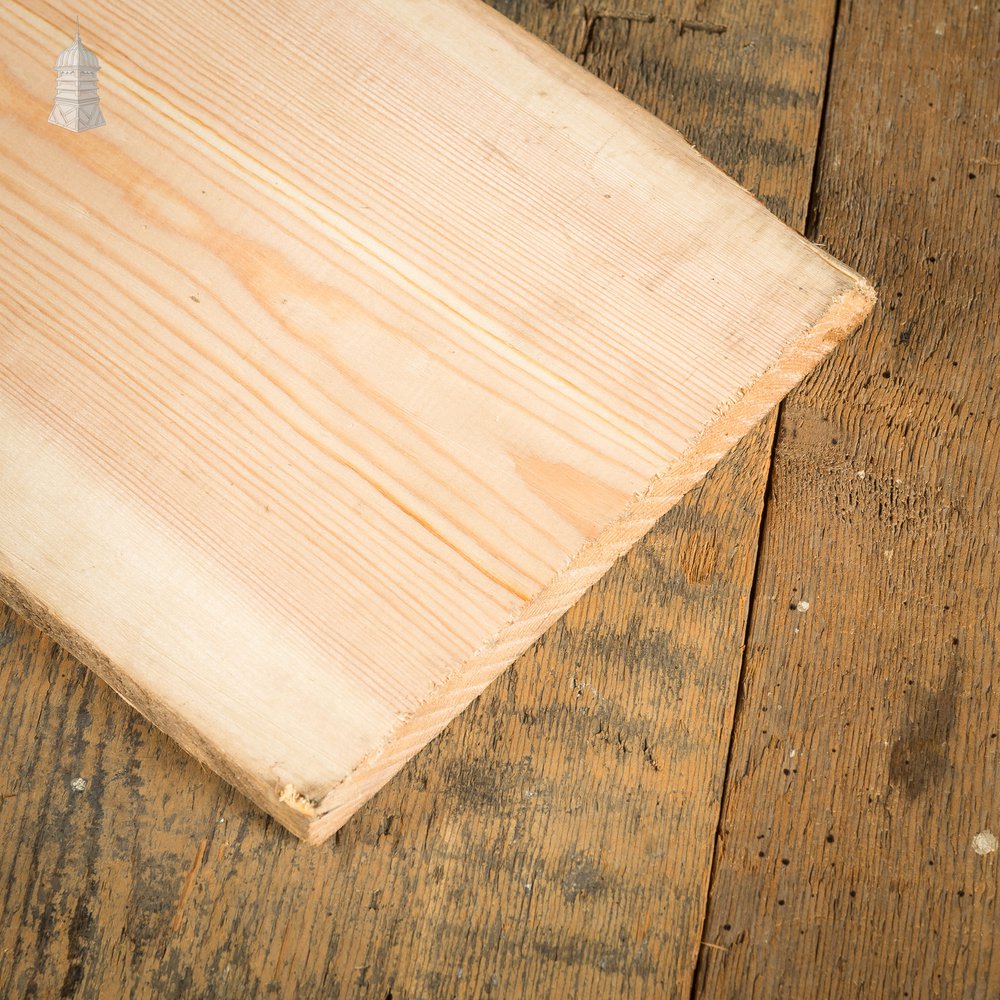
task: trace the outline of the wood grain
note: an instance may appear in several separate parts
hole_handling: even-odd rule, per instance
[[[44,0],[5,7],[5,125],[13,141],[4,154],[4,363],[1,376],[0,594],[104,676],[128,701],[301,836],[317,843],[333,831],[560,616],[866,315],[873,297],[867,284],[782,224],[659,121],[473,0],[342,0],[335,12],[310,0],[271,5],[95,5],[91,44],[101,57],[107,130],[83,138],[48,127],[35,113],[59,17]]]
[[[748,646],[745,688],[739,709],[706,930],[698,994],[707,997],[996,997],[1000,991],[996,854],[977,854],[973,838],[1000,825],[997,776],[1000,715],[995,678],[1000,642],[996,533],[1000,518],[998,429],[1000,186],[996,152],[1000,126],[1000,13],[994,5],[855,2],[845,7],[838,32],[815,212],[817,238],[837,252],[859,247],[858,264],[879,281],[885,303],[864,333],[785,402]]]
[[[277,995],[418,998],[438,996],[687,996],[698,946],[770,450],[770,422],[743,442],[535,647],[367,805],[322,852],[305,852],[145,722],[125,711],[109,691],[16,618],[0,627],[0,757],[17,780],[0,789],[0,818],[9,834],[0,846],[0,982],[26,994],[181,996]],[[710,4],[707,16],[729,26],[725,36],[678,35],[678,25],[663,15],[652,24],[597,23],[583,64],[668,120],[796,229],[805,225],[833,7],[786,2]],[[574,55],[579,19],[569,4],[496,4],[551,43]],[[84,775],[85,792],[73,793],[70,782]]]

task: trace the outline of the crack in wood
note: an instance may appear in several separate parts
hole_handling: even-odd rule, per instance
[[[728,29],[727,25],[697,20],[682,20],[679,24],[679,34],[682,35],[686,32],[698,32],[719,35],[724,34]]]
[[[653,23],[656,19],[654,14],[647,11],[631,10],[602,10],[590,11],[584,6],[580,6],[576,13],[579,20],[578,30],[570,48],[570,55],[576,62],[581,63],[585,60],[593,37],[594,26],[600,20],[622,20],[643,23]]]

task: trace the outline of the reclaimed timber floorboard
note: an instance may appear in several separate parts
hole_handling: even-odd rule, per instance
[[[766,425],[732,454],[546,637],[318,852],[305,849],[116,698],[105,685],[9,611],[0,622],[0,993],[24,995],[177,997],[274,995],[400,998],[563,995],[688,996],[699,941],[743,642],[771,446]],[[883,286],[879,320],[789,401],[774,475],[712,898],[697,996],[995,996],[996,857],[973,854],[970,837],[991,823],[996,833],[996,571],[995,401],[998,167],[995,13],[907,3],[895,10],[843,2],[810,232]],[[797,229],[806,221],[834,4],[680,2],[650,24],[606,19],[594,23],[582,62],[663,117]],[[498,3],[494,5],[568,53],[580,53],[580,20],[571,3]],[[683,19],[726,26],[726,33],[679,29]]]
[[[994,4],[854,2],[843,5],[838,26],[813,217],[816,238],[834,252],[851,250],[880,288],[882,306],[857,339],[785,401],[775,458],[705,937],[696,993],[700,997],[994,998],[1000,995],[998,853],[979,853],[1000,830],[1000,689],[1000,404],[1000,9]]]

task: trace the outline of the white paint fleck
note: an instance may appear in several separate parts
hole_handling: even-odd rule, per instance
[[[894,554],[894,550],[890,549],[888,550],[884,550],[883,554],[885,558],[891,560]]]
[[[987,829],[976,834],[972,839],[972,845],[973,849],[977,855],[984,856],[996,852],[1000,844],[996,835],[991,830]]]
[[[810,603],[804,600],[800,600],[795,606],[795,610],[803,613],[808,611],[810,607]]]
[[[858,479],[865,479],[866,475],[866,474],[865,470],[858,470],[856,474]]]
[[[789,753],[790,758],[794,758],[797,754],[797,749],[791,749]]]
[[[945,34],[946,26],[945,22],[940,21],[935,24],[934,31],[935,36],[942,36]]]
[[[71,787],[75,792],[82,792],[86,790],[87,786],[87,781],[83,777],[79,777],[72,780]]]

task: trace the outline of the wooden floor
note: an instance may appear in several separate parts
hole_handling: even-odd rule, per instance
[[[377,1000],[455,997],[995,997],[1000,995],[998,872],[1000,723],[1000,380],[1000,7],[946,0],[665,0],[624,6],[653,20],[586,16],[571,0],[494,0],[496,6],[665,119],[785,219],[875,281],[882,300],[872,320],[540,642],[321,850],[304,847],[159,734],[68,656],[7,611],[0,618],[0,997],[357,997]]]

